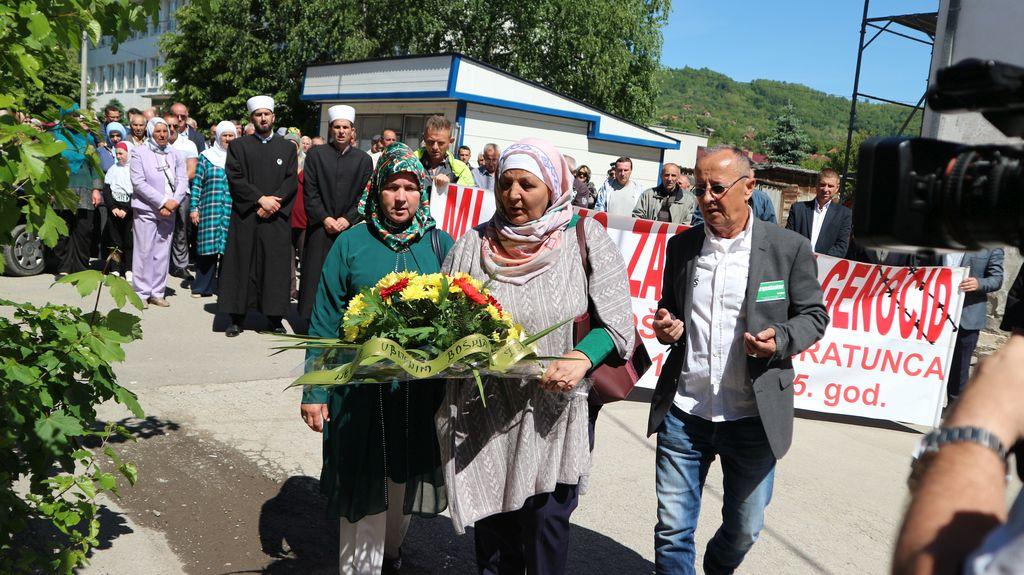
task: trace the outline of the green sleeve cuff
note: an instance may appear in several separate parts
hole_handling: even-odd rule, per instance
[[[324,404],[328,402],[329,392],[325,387],[307,385],[303,387],[302,404]]]
[[[577,345],[574,349],[583,353],[591,362],[593,367],[598,366],[615,348],[614,343],[605,328],[599,328],[597,329],[592,329]]]

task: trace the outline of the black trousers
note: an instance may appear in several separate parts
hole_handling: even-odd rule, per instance
[[[132,230],[132,210],[128,207],[125,218],[119,218],[110,211],[107,222],[105,236],[105,248],[101,253],[102,257],[106,258],[114,247],[120,251],[120,262],[109,267],[108,271],[116,271],[122,274],[131,270],[133,237]]]
[[[192,284],[191,289],[192,293],[204,295],[212,295],[217,293],[217,279],[219,258],[218,254],[196,256],[196,270],[195,279]]]
[[[570,517],[578,504],[578,485],[557,484],[554,492],[535,495],[527,499],[520,510],[497,514],[475,522],[475,534],[476,556],[479,573],[483,575],[521,575],[524,571],[528,575],[557,575],[566,573],[566,568],[570,535]]]
[[[58,212],[69,229],[69,234],[60,238],[54,248],[53,253],[57,266],[57,271],[61,273],[74,273],[88,269],[91,255],[95,242],[94,231],[96,227],[95,221],[97,215],[95,210],[79,209],[75,211],[63,210]]]
[[[956,341],[951,364],[947,380],[947,394],[950,402],[954,401],[964,389],[969,379],[969,373],[972,356],[978,342],[980,330],[968,330],[961,328],[956,332]]]

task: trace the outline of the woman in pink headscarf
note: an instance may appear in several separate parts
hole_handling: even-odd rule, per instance
[[[594,330],[574,345],[571,321],[537,342],[539,355],[565,358],[546,365],[543,375],[514,378],[484,378],[485,408],[474,381],[451,381],[436,421],[453,521],[458,532],[475,523],[477,561],[481,573],[565,573],[569,536],[569,518],[587,484],[590,465],[588,431],[587,372],[613,354],[624,358],[633,347],[634,327],[624,260],[601,225],[590,219],[581,219],[572,212],[573,176],[563,156],[548,142],[528,137],[505,150],[500,158],[495,187],[497,211],[491,220],[466,233],[454,246],[442,268],[448,273],[465,272],[481,280],[492,278],[491,291],[529,334],[585,313],[590,305],[604,327]],[[591,270],[589,279],[583,270],[576,227],[583,225]]]

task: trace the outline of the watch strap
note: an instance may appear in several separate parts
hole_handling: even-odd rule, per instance
[[[933,431],[926,435],[922,443],[923,453],[936,451],[944,445],[955,443],[967,442],[979,444],[992,450],[1004,461],[1008,455],[1005,447],[997,436],[989,430],[980,427],[970,426],[944,427]]]

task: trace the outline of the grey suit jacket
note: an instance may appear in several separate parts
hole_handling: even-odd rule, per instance
[[[969,268],[969,276],[978,279],[980,289],[965,294],[964,304],[959,326],[967,330],[979,330],[985,327],[987,315],[987,294],[999,290],[1003,282],[1003,267],[1004,253],[1002,249],[997,249],[967,252],[964,257],[961,266]]]
[[[760,417],[774,455],[780,459],[791,446],[794,413],[792,384],[794,375],[790,358],[804,350],[822,337],[829,320],[817,274],[816,262],[806,239],[798,234],[755,219],[752,230],[752,247],[745,301],[747,332],[755,334],[769,327],[775,327],[777,351],[771,358],[747,358],[748,372]],[[689,331],[692,306],[691,297],[695,263],[706,238],[702,224],[672,238],[668,243],[662,293],[659,305],[684,321]],[[686,355],[686,334],[672,346],[653,395],[648,427],[648,436],[658,431],[675,398]],[[756,302],[756,296],[762,281],[785,281],[786,300]]]

